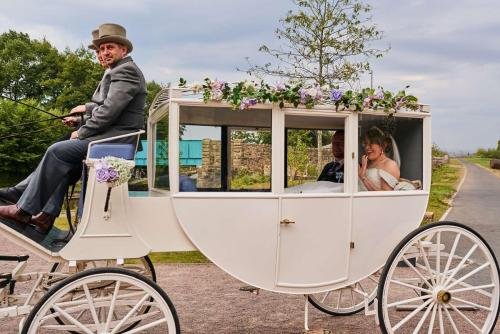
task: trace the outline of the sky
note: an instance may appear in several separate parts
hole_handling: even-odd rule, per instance
[[[193,81],[201,81],[207,76],[232,82],[246,79],[245,73],[235,70],[247,68],[246,56],[254,63],[262,64],[270,60],[257,51],[261,44],[278,45],[273,31],[280,26],[279,19],[295,6],[290,0],[142,0],[44,0],[0,0],[0,33],[10,30],[28,33],[32,38],[45,38],[60,50],[77,48],[90,42],[90,32],[102,23],[109,22],[118,23],[126,27],[128,37],[135,46],[131,55],[144,73],[147,80],[177,84],[180,77]],[[390,51],[381,59],[371,60],[374,84],[395,92],[409,84],[408,92],[417,96],[420,102],[431,106],[433,141],[441,148],[450,152],[474,152],[479,148],[495,148],[500,138],[500,113],[497,106],[500,90],[500,0],[407,0],[403,1],[385,0],[368,0],[372,7],[372,21],[384,34],[384,39],[376,45],[381,48],[390,47]],[[370,78],[364,75],[360,86],[370,86]]]

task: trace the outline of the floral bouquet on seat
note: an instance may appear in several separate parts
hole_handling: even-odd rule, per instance
[[[109,218],[109,202],[112,188],[128,182],[131,176],[131,170],[135,165],[134,161],[127,160],[120,158],[108,156],[98,160],[94,165],[96,176],[96,180],[100,183],[107,183],[108,187],[104,209],[105,214],[105,218]]]

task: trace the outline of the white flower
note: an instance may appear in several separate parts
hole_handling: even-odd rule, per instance
[[[190,85],[190,89],[194,91],[196,93],[200,92],[203,88],[202,84],[201,84],[198,82],[194,82]]]
[[[247,80],[245,80],[243,84],[243,86],[245,89],[254,88],[255,86],[255,84],[254,83]]]

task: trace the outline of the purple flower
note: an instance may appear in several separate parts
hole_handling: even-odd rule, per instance
[[[276,91],[284,91],[286,88],[285,84],[283,82],[279,81],[277,83],[276,81],[275,89],[276,87]]]
[[[221,80],[217,80],[217,79],[211,83],[211,86],[212,90],[222,90],[226,84],[226,82]]]
[[[307,90],[305,88],[301,87],[298,92],[300,96],[300,102],[303,104],[305,104],[307,100]]]
[[[342,97],[343,96],[343,92],[342,91],[337,89],[333,89],[330,94],[330,96],[331,100],[335,102],[339,101]]]
[[[240,106],[240,110],[248,109],[249,107],[257,104],[257,100],[254,98],[245,98],[245,99],[241,101]]]
[[[385,91],[381,90],[377,92],[375,96],[377,99],[384,99],[384,92]]]
[[[369,96],[365,98],[363,102],[363,106],[364,108],[368,108],[371,104],[372,100],[373,100],[374,96]]]
[[[117,180],[119,176],[117,171],[112,167],[111,167],[108,169],[109,181],[113,181]]]
[[[109,174],[108,169],[102,168],[98,169],[96,169],[96,177],[97,181],[101,183],[103,182],[107,182],[109,179]]]

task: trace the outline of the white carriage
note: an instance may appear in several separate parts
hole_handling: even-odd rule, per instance
[[[55,265],[48,273],[24,274],[21,270],[26,261],[21,261],[1,290],[4,308],[0,310],[0,317],[27,315],[20,327],[23,333],[54,332],[63,331],[87,333],[132,333],[151,329],[157,332],[179,333],[180,329],[174,307],[164,292],[154,282],[154,269],[146,256],[152,252],[198,250],[227,273],[256,288],[283,293],[307,295],[312,304],[329,314],[346,315],[365,309],[366,314],[375,314],[384,333],[428,332],[492,332],[499,312],[499,270],[493,252],[477,233],[460,224],[443,222],[419,228],[426,209],[431,183],[431,118],[428,109],[398,112],[389,118],[401,157],[401,177],[422,182],[420,190],[360,192],[358,185],[359,134],[369,127],[387,122],[387,115],[381,111],[366,110],[362,112],[337,111],[329,105],[308,109],[260,103],[245,111],[233,111],[229,105],[217,102],[206,103],[176,88],[160,92],[153,104],[148,121],[148,192],[130,194],[126,184],[112,189],[109,216],[102,213],[108,186],[96,182],[91,147],[87,161],[89,173],[82,219],[71,240],[57,248],[48,245],[49,239],[39,243],[1,223],[2,234]],[[293,159],[290,143],[295,131],[310,130],[330,133],[345,129],[344,184],[324,188],[313,183],[292,187]],[[264,134],[268,142],[244,159],[256,162],[265,176],[255,190],[234,181],[243,157],[237,133]],[[181,161],[183,147],[180,139],[190,137],[202,140],[204,163],[196,168],[187,168]],[[26,294],[15,294],[12,282],[35,278],[32,290]],[[125,259],[142,258],[142,264],[124,264]]]

